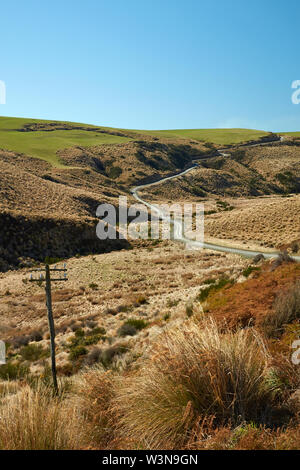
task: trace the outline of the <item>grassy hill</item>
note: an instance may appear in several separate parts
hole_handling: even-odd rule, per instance
[[[281,132],[280,134],[282,135],[296,137],[294,138],[299,138],[300,136],[300,132]]]
[[[258,130],[244,129],[181,129],[176,130],[169,130],[147,131],[135,131],[159,137],[173,137],[209,142],[219,145],[225,145],[236,144],[252,140],[256,140],[268,134],[267,132]]]
[[[200,168],[187,177],[158,187],[160,198],[167,189],[166,198],[174,200],[180,195],[187,198],[209,196],[253,196],[276,193],[298,192],[299,182],[298,154],[300,149],[293,136],[286,140],[286,148],[275,149],[263,146],[263,155],[249,155],[239,149],[235,159],[216,156],[216,150],[225,145],[263,138],[268,133],[242,129],[220,129],[168,131],[142,131],[99,127],[86,124],[56,121],[0,117],[0,224],[5,230],[0,231],[1,243],[4,248],[0,247],[0,271],[10,267],[22,265],[24,255],[31,260],[42,260],[48,255],[69,257],[88,249],[93,253],[109,249],[95,241],[96,209],[100,203],[117,204],[118,196],[128,194],[129,188],[141,182],[149,182],[187,167],[197,158]],[[77,243],[69,238],[71,232],[76,234]],[[33,230],[37,237],[33,239]]]
[[[101,133],[97,127],[73,123],[58,123],[60,122],[17,118],[10,118],[0,117],[0,148],[26,154],[46,161],[58,168],[63,168],[64,166],[55,152],[59,150],[75,146],[94,146],[104,144],[118,143],[127,142],[130,138],[120,135],[115,135],[110,133],[108,128],[106,133],[101,127]],[[41,123],[41,130],[37,130],[24,132],[20,131],[25,127],[37,123]],[[58,129],[55,128],[51,131],[47,129],[47,124],[57,124]],[[59,129],[61,125],[72,127],[74,129]]]
[[[173,130],[161,130],[155,131],[116,129],[105,127],[100,127],[78,123],[19,118],[0,117],[0,148],[27,155],[47,161],[57,168],[66,168],[57,154],[58,151],[77,146],[87,147],[128,142],[134,138],[149,137],[191,140],[215,144],[220,146],[240,143],[261,138],[269,133],[263,131],[244,129],[195,129]]]

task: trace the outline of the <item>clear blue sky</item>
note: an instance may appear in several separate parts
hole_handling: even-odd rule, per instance
[[[107,0],[44,0],[19,0],[11,2],[2,2],[0,34],[1,46],[0,79],[5,81],[7,88],[7,105],[0,105],[0,115],[65,120],[128,128],[151,129],[228,127],[248,127],[269,130],[300,130],[300,107],[291,103],[292,82],[300,78],[299,48],[300,8],[299,0],[115,0],[111,2]]]

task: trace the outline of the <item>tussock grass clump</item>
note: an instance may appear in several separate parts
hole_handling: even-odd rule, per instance
[[[114,376],[111,371],[104,371],[104,369],[98,366],[95,366],[80,374],[76,379],[74,386],[74,398],[75,404],[84,420],[84,432],[86,441],[89,446],[93,445],[98,448],[105,448],[109,442],[113,441],[115,424],[114,415],[112,411],[111,403],[115,395],[114,380]]]
[[[29,368],[27,365],[21,364],[17,362],[16,363],[10,362],[5,363],[7,364],[1,365],[0,370],[0,379],[5,380],[15,380],[20,379],[26,377],[29,373]]]
[[[209,282],[207,287],[206,287],[200,291],[200,292],[196,298],[199,302],[203,302],[207,300],[208,296],[213,292],[216,292],[220,290],[226,286],[231,285],[233,284],[233,280],[229,279],[225,277],[218,280],[214,283]]]
[[[271,266],[273,270],[274,269],[278,268],[280,266],[285,263],[290,263],[294,262],[294,259],[290,256],[286,250],[281,252],[280,252],[276,259],[273,261]]]
[[[23,359],[29,361],[36,361],[40,359],[48,357],[50,355],[50,351],[48,349],[44,349],[41,345],[37,344],[30,344],[26,346],[25,346],[21,349],[20,353]]]
[[[222,427],[216,430],[212,429],[209,438],[205,440],[200,439],[187,446],[188,449],[196,450],[295,450],[299,449],[300,443],[300,429],[297,425],[287,428],[279,428],[275,429],[262,426],[257,426],[252,423],[242,425],[234,429],[227,427]]]
[[[263,325],[263,329],[268,336],[272,337],[280,335],[284,329],[284,325],[288,324],[300,318],[300,281],[298,280],[295,284],[288,288],[287,290],[279,292],[275,299],[273,307],[273,312],[265,318]]]
[[[148,324],[142,319],[129,318],[118,330],[118,335],[122,337],[129,336],[134,336],[139,331],[147,327]]]
[[[176,448],[184,445],[201,422],[209,417],[214,417],[216,425],[227,423],[235,425],[245,421],[263,422],[266,412],[274,398],[274,388],[268,378],[268,355],[261,339],[257,334],[249,329],[220,334],[216,325],[211,320],[203,326],[189,320],[183,327],[168,332],[157,346],[153,360],[145,366],[138,375],[127,378],[118,391],[115,406],[119,414],[118,426],[123,437],[130,435],[134,442],[151,449]]]
[[[257,271],[260,271],[261,268],[259,267],[253,266],[251,265],[249,266],[245,269],[244,269],[242,273],[247,279],[253,272]]]
[[[6,397],[2,402],[0,408],[0,450],[59,450],[80,448],[81,433],[78,418],[75,410],[67,406],[65,402],[62,398],[52,396],[49,389],[39,384],[36,388],[32,389],[27,385],[21,388],[16,394]]]

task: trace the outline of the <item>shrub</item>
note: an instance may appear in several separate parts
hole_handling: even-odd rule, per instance
[[[216,280],[212,278],[207,278],[209,279],[205,279],[203,282],[204,284],[209,285],[213,284],[217,281]]]
[[[74,449],[80,447],[81,431],[75,411],[58,398],[54,398],[51,394],[50,390],[39,385],[33,390],[27,385],[7,400],[2,402],[0,409],[0,449],[5,450],[53,450]]]
[[[92,320],[89,320],[85,322],[86,327],[87,327],[91,329],[93,329],[97,326],[97,322]]]
[[[1,365],[0,370],[0,378],[4,380],[14,380],[19,379],[24,377],[29,374],[29,369],[27,366],[19,364],[20,363],[14,363],[8,362],[7,364]]]
[[[110,372],[105,372],[101,367],[94,367],[85,372],[81,373],[77,378],[75,384],[75,395],[74,397],[75,403],[84,419],[84,431],[88,445],[94,444],[98,448],[105,448],[109,442],[114,438],[114,426],[115,422],[114,417],[111,411],[111,402],[114,396],[114,375]]]
[[[194,311],[193,304],[192,302],[188,302],[186,305],[186,314],[188,318],[189,316],[189,318],[193,315]]]
[[[137,330],[133,325],[126,323],[125,323],[117,330],[117,334],[122,337],[129,336],[133,336],[137,334]]]
[[[230,285],[234,282],[233,281],[225,277],[215,282],[215,284],[211,284],[207,287],[201,290],[199,294],[196,298],[197,301],[203,302],[206,300],[211,292],[216,292],[221,289],[225,287],[226,285]]]
[[[232,158],[238,162],[244,161],[242,160],[244,159],[246,154],[245,150],[242,150],[238,149],[231,153]]]
[[[81,344],[84,346],[88,346],[93,344],[97,344],[100,340],[101,339],[105,338],[104,337],[100,335],[93,334],[88,336],[87,336],[82,340]]]
[[[77,322],[76,322],[72,324],[71,323],[70,327],[73,332],[75,332],[80,329],[82,329],[81,327],[81,323]]]
[[[291,246],[291,250],[293,253],[297,253],[299,251],[300,247],[300,246],[299,242],[293,241],[295,242],[292,242]]]
[[[74,347],[70,350],[69,357],[69,359],[73,361],[78,359],[79,357],[87,354],[87,349],[83,346],[79,345]]]
[[[97,327],[95,328],[88,334],[93,335],[105,335],[106,333],[106,332],[105,328],[101,327]]]
[[[119,177],[122,173],[123,171],[121,167],[117,166],[112,166],[107,170],[107,174],[109,178],[115,179]]]
[[[147,303],[147,298],[143,295],[141,295],[135,300],[135,304],[139,305],[143,305]]]
[[[82,328],[78,328],[80,329],[75,330],[75,337],[79,339],[79,338],[83,338],[85,334],[83,329]]]
[[[137,330],[139,331],[145,328],[148,324],[142,319],[137,319],[131,318],[126,321],[125,324],[133,326]]]
[[[84,364],[88,365],[92,365],[100,361],[102,353],[102,350],[99,348],[95,347],[88,353],[84,361]]]
[[[98,343],[102,339],[106,339],[104,335],[106,331],[104,328],[100,327],[99,328],[95,328],[91,331],[85,336],[84,330],[80,329],[76,330],[75,335],[68,340],[70,344],[70,353],[75,359],[77,355],[83,355],[84,346],[89,346]]]
[[[127,378],[116,392],[115,409],[119,412],[118,426],[122,437],[130,436],[140,446],[153,449],[180,448],[202,421],[213,416],[218,424],[223,423],[239,424],[244,421],[262,422],[274,398],[274,388],[268,378],[268,357],[261,339],[251,329],[221,334],[213,322],[201,326],[189,320],[185,325],[166,333],[162,342],[157,345],[153,359],[135,376]]]
[[[109,313],[113,314],[113,315],[117,313],[125,312],[129,312],[132,308],[130,305],[126,304],[121,304],[123,305],[119,305],[115,310],[115,312],[114,314],[112,309],[106,309],[111,311]]]
[[[11,341],[11,343],[16,349],[20,347],[21,346],[27,346],[30,341],[30,336],[26,335],[20,335],[22,336],[14,337]]]
[[[42,340],[43,338],[43,334],[42,332],[38,330],[35,330],[31,332],[29,336],[30,340],[30,341],[34,342],[38,342]]]
[[[134,336],[139,331],[146,327],[148,325],[144,320],[131,318],[126,321],[118,330],[118,335],[121,336]]]
[[[125,353],[129,350],[128,346],[121,344],[117,344],[115,345],[110,347],[106,349],[102,352],[100,360],[104,367],[106,368],[110,367],[113,361],[116,357],[120,356]]]
[[[89,289],[90,288],[93,290],[97,290],[98,288],[98,284],[94,283],[90,283],[89,285]]]
[[[249,277],[252,272],[256,271],[260,271],[260,268],[258,267],[252,266],[248,266],[243,272],[242,274],[247,278]]]
[[[286,250],[284,251],[279,253],[278,257],[274,260],[272,264],[272,268],[275,269],[280,266],[284,263],[290,263],[294,262],[294,260],[293,258],[289,256],[288,252]]]
[[[24,360],[32,361],[36,361],[42,358],[44,358],[48,357],[50,353],[48,349],[44,349],[41,345],[34,344],[30,344],[28,345],[23,347],[20,352],[21,355]]]
[[[276,297],[273,306],[273,312],[265,318],[263,324],[263,328],[265,332],[268,336],[277,336],[281,334],[284,329],[284,325],[292,322],[295,320],[300,318],[300,281],[298,280],[297,282],[286,290],[280,292]]]

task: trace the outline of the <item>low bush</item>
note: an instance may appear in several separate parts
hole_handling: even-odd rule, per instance
[[[137,319],[131,318],[126,321],[125,324],[133,326],[137,330],[139,331],[147,327],[148,324],[142,319]]]
[[[280,253],[279,254],[272,264],[272,269],[275,269],[285,263],[290,263],[294,262],[294,259],[290,256],[289,255],[287,251],[284,251]]]
[[[114,436],[115,422],[114,416],[111,410],[111,402],[114,397],[114,376],[110,371],[106,372],[100,366],[96,366],[84,372],[76,378],[74,400],[79,409],[80,413],[84,418],[84,430],[88,447],[92,445],[98,448],[105,448],[109,442],[113,440]]]
[[[43,332],[38,330],[34,330],[30,333],[29,337],[31,342],[38,342],[42,340],[43,338]]]
[[[102,351],[100,359],[100,361],[105,368],[109,368],[112,364],[115,359],[120,356],[127,352],[129,349],[127,345],[120,344],[116,344]]]
[[[233,281],[225,277],[220,279],[213,284],[210,283],[207,287],[201,290],[199,294],[196,298],[197,301],[203,302],[207,299],[210,293],[215,292],[216,292],[224,287],[228,285],[232,285]]]
[[[163,341],[157,345],[153,359],[135,376],[126,378],[118,392],[114,407],[119,414],[118,427],[123,438],[130,436],[137,445],[149,449],[181,448],[203,421],[213,417],[218,425],[225,423],[235,425],[251,421],[259,423],[264,422],[270,407],[275,399],[275,389],[273,383],[269,380],[268,357],[261,338],[251,330],[241,330],[235,333],[230,332],[221,334],[213,322],[202,325],[189,321],[184,326],[173,330],[164,335]]]
[[[29,344],[29,345],[22,347],[20,351],[20,354],[24,360],[31,361],[36,361],[40,359],[48,357],[50,354],[49,349],[44,349],[41,345],[37,344]]]
[[[112,166],[108,168],[107,173],[108,177],[114,179],[118,178],[122,173],[123,171],[121,167],[117,166]]]
[[[260,271],[260,268],[258,267],[253,266],[249,266],[245,269],[244,270],[242,274],[247,278],[249,277],[251,273],[256,271]]]
[[[83,346],[80,345],[73,347],[70,351],[69,355],[69,359],[72,361],[74,361],[78,359],[79,357],[87,354],[87,349]]]
[[[98,288],[98,284],[94,283],[90,283],[89,285],[89,289],[90,288],[93,290],[97,290]]]
[[[137,329],[133,325],[126,323],[125,323],[117,330],[117,334],[122,337],[129,336],[133,336],[137,334]]]
[[[100,348],[94,347],[86,356],[84,362],[85,365],[89,365],[90,366],[98,362],[100,362],[102,354],[102,350]]]
[[[68,450],[80,448],[81,430],[76,412],[72,407],[67,407],[65,402],[58,398],[54,398],[50,390],[40,385],[33,389],[27,385],[19,390],[16,394],[3,401],[0,407],[0,450]]]
[[[101,327],[97,327],[93,328],[93,330],[89,332],[89,335],[105,335],[106,333],[106,332],[105,328]]]
[[[272,313],[268,315],[265,319],[263,323],[263,328],[265,332],[268,336],[273,337],[279,336],[283,333],[284,329],[284,325],[288,324],[300,318],[300,280],[286,290],[279,292],[274,301]]]
[[[14,337],[11,341],[11,343],[14,348],[17,349],[22,346],[27,346],[31,339],[29,335],[20,335],[22,336]]]
[[[186,314],[189,319],[192,315],[193,315],[194,311],[193,303],[191,301],[186,304]]]
[[[1,365],[0,370],[0,379],[7,380],[15,380],[26,377],[27,376],[29,372],[29,368],[25,365],[17,363],[8,362],[7,364]]]

